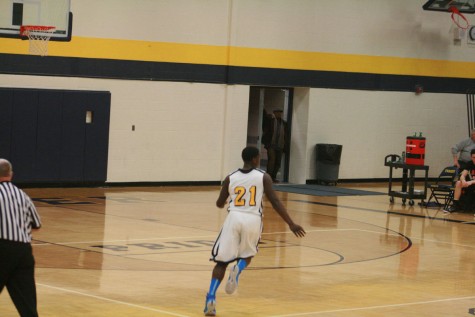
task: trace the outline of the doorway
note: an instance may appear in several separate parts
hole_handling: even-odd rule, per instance
[[[260,149],[261,157],[260,168],[267,171],[267,151],[262,143],[264,113],[272,114],[274,110],[279,109],[283,111],[282,119],[287,122],[288,141],[290,140],[291,122],[292,109],[293,89],[289,88],[271,87],[251,87],[250,88],[248,121],[247,142],[247,146],[255,146]],[[275,178],[280,182],[288,182],[289,172],[289,153],[282,154],[281,166]],[[291,150],[289,146],[289,152]]]

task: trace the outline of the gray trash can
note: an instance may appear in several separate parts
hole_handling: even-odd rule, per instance
[[[316,151],[317,152],[316,159],[316,179],[318,184],[332,185],[336,185],[338,181],[339,171],[342,149],[342,145],[334,144],[316,144]]]

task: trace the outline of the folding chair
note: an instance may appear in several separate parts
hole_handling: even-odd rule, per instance
[[[453,166],[449,166],[444,168],[438,177],[435,183],[427,185],[430,190],[430,196],[426,204],[427,207],[432,199],[438,206],[442,206],[445,208],[449,206],[453,199],[454,192],[456,179],[458,176],[458,172],[457,167]]]

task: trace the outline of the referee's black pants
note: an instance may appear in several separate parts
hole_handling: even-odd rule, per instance
[[[5,286],[6,286],[12,300],[21,317],[38,317],[37,307],[36,288],[34,276],[34,268],[35,264],[31,244],[27,243],[17,242],[0,239],[0,294]]]

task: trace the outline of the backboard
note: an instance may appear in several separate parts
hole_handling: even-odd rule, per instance
[[[423,6],[424,10],[444,12],[452,12],[448,9],[451,7],[457,8],[460,13],[466,13],[471,14],[475,13],[475,0],[428,0]]]
[[[52,26],[57,27],[50,40],[55,41],[71,41],[72,15],[70,11],[70,0],[0,0],[0,37],[20,38],[20,27],[23,25],[31,25]]]

